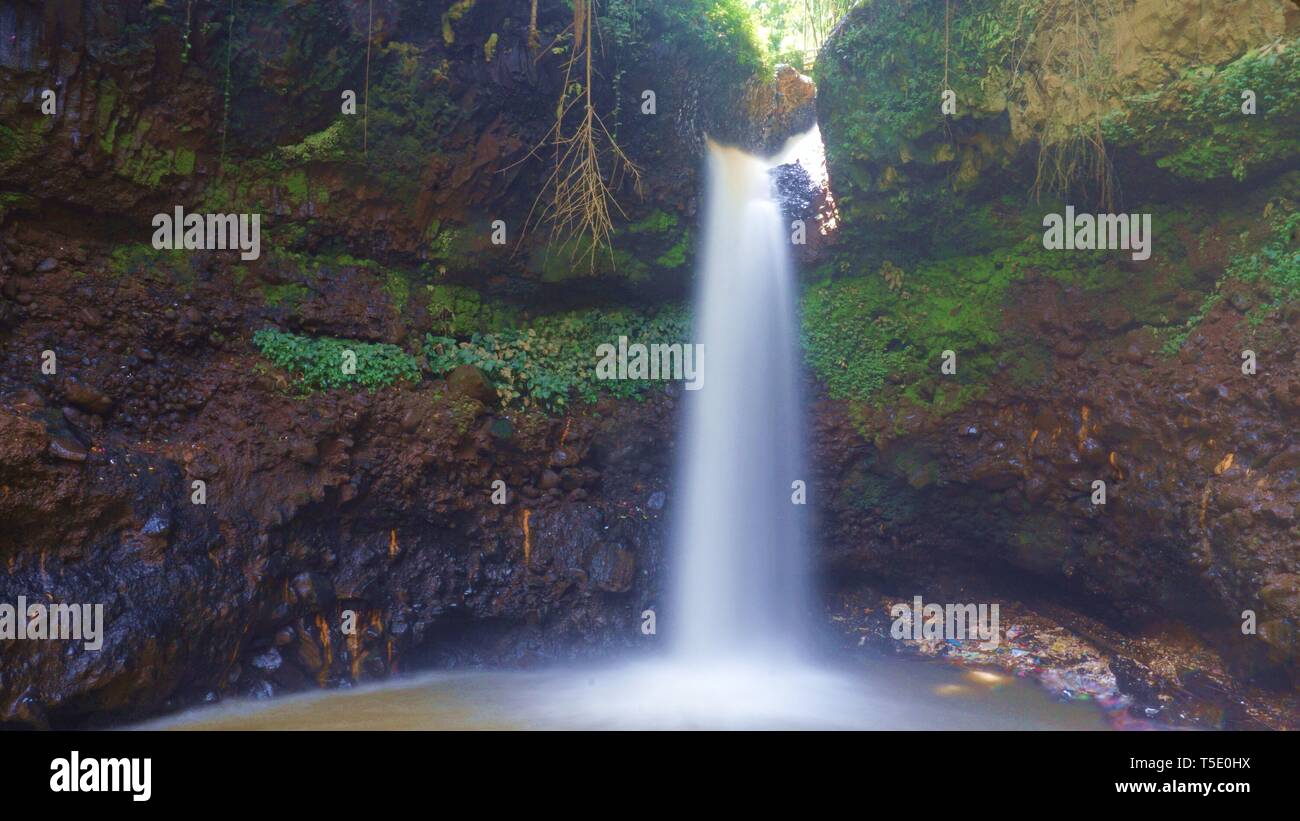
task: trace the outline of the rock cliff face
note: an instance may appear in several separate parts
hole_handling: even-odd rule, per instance
[[[531,222],[555,149],[548,135],[565,89],[571,12],[564,2],[539,2],[533,30],[528,5],[470,0],[435,3],[401,1],[237,4],[228,9],[209,4],[107,0],[11,4],[0,16],[0,75],[7,93],[0,109],[0,179],[8,192],[4,205],[34,211],[56,205],[121,219],[148,239],[148,218],[181,202],[194,210],[260,212],[273,247],[305,253],[329,248],[426,269],[431,277],[480,284],[485,270],[509,277],[507,292],[535,298],[538,283],[597,280],[599,289],[635,284],[662,295],[683,292],[704,136],[753,145],[762,139],[750,111],[771,96],[761,55],[733,2],[706,16],[707,4],[603,4],[592,92],[604,124],[642,174],[639,189],[630,173],[610,181],[612,198],[624,212],[612,252],[591,263],[569,249],[553,247],[547,231]],[[55,114],[43,115],[40,105],[44,90],[55,92]],[[507,243],[492,243],[494,221],[506,224]],[[570,76],[566,102],[583,85]]]
[[[1294,437],[1300,369],[1292,332],[1297,315],[1297,151],[1299,20],[1293,3],[1123,4],[1082,33],[1106,66],[1067,52],[1060,28],[1035,29],[1059,3],[1037,4],[1038,19],[1019,17],[1031,3],[953,2],[945,79],[943,3],[863,3],[840,24],[818,61],[818,109],[839,216],[839,260],[816,270],[805,317],[814,367],[829,389],[819,417],[819,467],[833,490],[820,541],[834,567],[880,579],[920,572],[997,576],[1008,588],[1033,580],[1135,635],[1169,620],[1191,625],[1247,680],[1291,690],[1297,680],[1298,481]],[[1143,262],[1124,250],[1065,252],[1044,249],[1043,218],[1070,205],[1080,212],[1151,214],[1153,254]],[[955,89],[956,115],[941,112],[943,89]],[[1246,91],[1267,102],[1252,114],[1243,109]],[[944,350],[955,354],[956,373],[943,373]],[[1104,482],[1105,505],[1094,503],[1096,482]],[[1063,71],[1081,58],[1088,72]]]
[[[61,363],[56,375],[6,381],[0,400],[1,600],[13,604],[20,597],[105,604],[108,625],[101,652],[64,654],[39,641],[6,642],[0,699],[6,720],[53,727],[120,720],[223,694],[265,695],[289,689],[370,679],[424,664],[509,663],[607,653],[638,640],[641,611],[656,601],[672,427],[670,396],[637,403],[603,403],[563,417],[506,408],[457,376],[400,389],[299,394],[279,373],[257,365],[238,339],[266,308],[222,271],[187,292],[126,282],[107,287],[95,273],[81,279],[60,263],[20,279],[27,299],[7,300],[6,373],[39,373],[39,348],[49,344]],[[367,302],[385,294],[353,283],[329,294],[337,315],[365,316]],[[360,627],[354,634],[342,632],[346,610]],[[494,504],[495,481],[505,482],[504,504]],[[383,316],[358,332],[382,333]]]
[[[986,220],[1004,197],[1019,205],[1027,195],[1069,194],[1079,206],[1099,202],[1132,209],[1187,183],[1220,182],[1237,191],[1249,190],[1295,161],[1300,149],[1293,137],[1300,109],[1295,92],[1295,42],[1300,13],[1288,0],[1173,5],[1154,0],[1117,4],[1083,4],[1070,1],[968,0],[947,4],[906,0],[896,3],[865,2],[848,14],[824,47],[817,66],[818,108],[836,200],[860,256],[878,261],[991,247],[997,239]],[[1251,87],[1265,103],[1253,119],[1241,115],[1241,92]],[[943,92],[950,90],[953,114],[943,114]]]
[[[512,663],[609,652],[642,639],[639,614],[656,599],[673,427],[673,397],[659,391],[640,403],[605,401],[569,412],[520,405],[472,366],[389,387],[382,360],[370,385],[314,392],[257,353],[254,332],[278,329],[423,363],[427,333],[461,339],[549,312],[639,290],[647,301],[685,293],[705,134],[750,145],[784,138],[783,124],[763,124],[774,94],[752,36],[734,4],[602,3],[594,95],[601,117],[644,177],[641,191],[616,181],[612,193],[623,208],[609,261],[577,262],[526,219],[552,162],[544,142],[564,86],[570,5],[541,1],[534,31],[526,2],[374,2],[267,3],[109,2],[10,3],[0,10],[0,362],[0,560],[0,598],[104,603],[109,620],[101,652],[66,655],[41,642],[5,642],[0,722],[56,727],[119,721],[206,699],[356,681],[426,664]],[[175,255],[150,248],[152,214],[186,211],[262,214],[262,258],[248,262],[223,251]],[[494,219],[507,222],[508,244],[490,242]]]
[[[586,376],[560,349],[628,303],[654,308],[688,293],[704,136],[770,153],[812,121],[814,89],[793,70],[769,71],[731,0],[602,4],[597,109],[643,176],[641,195],[624,179],[612,252],[592,267],[525,225],[552,164],[528,153],[545,138],[563,89],[568,3],[539,2],[536,39],[526,3],[375,1],[249,4],[106,1],[13,3],[0,9],[0,564],[0,604],[23,596],[106,604],[104,650],[88,655],[33,641],[4,644],[0,723],[64,727],[123,721],[200,701],[362,681],[425,665],[518,664],[646,647],[640,613],[659,602],[677,418],[671,390],[556,404]],[[1177,624],[1215,661],[1217,687],[1295,692],[1300,611],[1300,452],[1290,433],[1300,415],[1300,350],[1296,349],[1300,80],[1294,4],[1264,0],[1183,7],[1139,0],[1088,32],[1112,58],[1106,84],[1061,69],[1061,50],[1013,0],[953,2],[946,61],[958,115],[942,117],[944,4],[864,2],[844,20],[818,60],[815,112],[827,144],[834,205],[790,167],[777,176],[793,218],[839,210],[805,258],[804,330],[813,407],[813,481],[824,586],[842,602],[864,602],[867,590],[978,589],[1017,598],[1028,588],[1139,638]],[[263,214],[263,257],[153,251],[149,218],[181,204],[188,210]],[[1041,219],[1066,207],[1153,214],[1152,255],[1046,252]],[[1081,133],[1103,135],[1107,174],[1040,178]],[[321,382],[320,356],[345,348],[364,354],[368,381]],[[1179,675],[1134,655],[1115,673],[1134,693]],[[1257,92],[1258,118],[1240,119],[1242,83]],[[543,343],[526,333],[556,315],[560,334]],[[494,219],[506,221],[509,243],[491,243]],[[40,113],[44,89],[55,91],[56,114]],[[347,90],[356,91],[357,115],[340,113]],[[1258,631],[1242,634],[1242,611],[1254,611]]]

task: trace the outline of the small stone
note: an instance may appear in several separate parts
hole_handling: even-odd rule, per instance
[[[273,672],[278,670],[282,663],[282,657],[278,650],[273,647],[264,652],[253,657],[251,663],[254,668],[268,672]]]
[[[471,365],[459,365],[447,377],[448,391],[454,396],[462,396],[474,399],[486,405],[495,405],[497,401],[497,394],[481,370]]]
[[[488,431],[494,438],[502,440],[507,440],[512,438],[514,434],[514,426],[508,418],[502,417],[496,417],[489,424]]]
[[[51,440],[48,453],[58,459],[74,462],[85,462],[88,455],[86,450],[74,440],[64,437],[59,437]]]
[[[1081,339],[1071,339],[1068,338],[1059,340],[1053,350],[1059,355],[1066,358],[1076,358],[1082,354],[1086,348],[1086,343]]]
[[[161,536],[166,534],[170,530],[171,524],[170,519],[164,514],[154,513],[146,522],[142,528],[141,533],[148,536]]]
[[[68,403],[84,411],[100,415],[106,414],[112,407],[113,403],[112,399],[94,387],[85,384],[74,378],[69,378],[64,385],[64,390]]]

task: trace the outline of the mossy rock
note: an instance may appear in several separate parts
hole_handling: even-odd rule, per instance
[[[1050,5],[1020,0],[866,1],[853,8],[827,42],[817,62],[818,109],[833,189],[849,251],[875,265],[884,257],[902,263],[913,257],[979,253],[992,247],[979,214],[986,204],[1013,197],[1025,208],[1041,193],[1056,193],[1075,205],[1110,211],[1133,204],[1113,201],[1115,193],[1169,199],[1189,186],[1253,180],[1300,157],[1300,50],[1293,24],[1262,14],[1243,21],[1228,44],[1209,49],[1219,64],[1201,65],[1202,56],[1170,33],[1230,17],[1230,2],[1171,7],[1156,18],[1121,5],[1096,18],[1094,47],[1079,54],[1090,70],[1066,77],[1055,53],[1072,32],[1040,27]],[[1138,44],[1147,35],[1158,39],[1159,65]],[[955,92],[956,114],[944,115],[941,94],[946,88]],[[1244,89],[1255,93],[1256,114],[1242,113]]]

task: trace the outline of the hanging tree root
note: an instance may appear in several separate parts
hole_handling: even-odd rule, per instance
[[[1038,76],[1062,76],[1069,93],[1052,95],[1037,81],[1045,106],[1037,140],[1039,145],[1033,192],[1037,199],[1044,192],[1063,193],[1080,186],[1090,191],[1104,208],[1113,208],[1117,184],[1102,132],[1103,105],[1112,92],[1115,40],[1106,23],[1118,12],[1114,0],[1046,0],[1022,7],[1016,24],[1030,29],[1014,59],[1012,85],[1022,78],[1021,68],[1036,43],[1042,45],[1032,57],[1039,66]],[[1032,12],[1032,26],[1025,26],[1025,17]],[[1054,132],[1050,129],[1054,122],[1064,126]],[[1082,121],[1077,121],[1077,111],[1085,112]]]
[[[641,189],[641,171],[620,148],[596,111],[593,98],[594,0],[575,0],[572,26],[573,50],[565,66],[564,89],[557,104],[555,123],[535,148],[519,162],[525,161],[549,145],[554,150],[554,167],[530,210],[525,227],[548,222],[553,240],[558,247],[568,249],[571,259],[585,258],[594,271],[597,252],[604,247],[612,255],[613,212],[626,217],[613,194],[629,178],[638,194]],[[568,131],[574,109],[578,109],[576,125]]]

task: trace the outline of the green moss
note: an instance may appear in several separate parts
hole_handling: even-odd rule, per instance
[[[442,14],[441,21],[443,40],[448,45],[452,45],[455,41],[455,37],[452,24],[460,19],[474,7],[476,0],[456,0],[447,11]]]
[[[689,235],[684,237],[655,259],[655,264],[663,268],[671,269],[678,268],[686,262],[690,245]]]
[[[0,221],[2,221],[6,214],[12,211],[27,210],[35,208],[38,204],[35,198],[20,192],[8,192],[0,191]]]
[[[1155,328],[1161,352],[1167,356],[1176,355],[1188,338],[1210,312],[1224,297],[1224,287],[1238,283],[1251,288],[1265,297],[1250,304],[1246,314],[1248,324],[1252,327],[1258,326],[1270,315],[1300,298],[1300,211],[1285,207],[1272,219],[1272,230],[1262,245],[1233,255],[1223,276],[1184,322]]]
[[[476,290],[463,286],[439,284],[426,286],[428,294],[428,311],[431,321],[434,335],[464,339],[477,332],[488,333],[512,326],[516,323],[515,311],[501,304],[485,301]]]
[[[1179,79],[1158,90],[1129,98],[1103,121],[1103,135],[1115,145],[1130,146],[1176,176],[1200,182],[1230,178],[1241,181],[1257,171],[1300,156],[1300,37],[1290,41],[1251,51],[1224,66],[1202,66],[1187,70]],[[1242,113],[1243,91],[1255,92],[1257,109],[1254,115]]]
[[[428,255],[431,262],[445,269],[466,271],[474,268],[474,258],[470,230],[464,226],[450,225],[434,220],[424,232],[429,239]]]
[[[409,298],[410,286],[407,277],[399,271],[390,270],[386,274],[383,289],[389,296],[398,313],[403,312]]]
[[[1267,295],[1267,299],[1251,308],[1248,317],[1253,324],[1258,324],[1266,315],[1300,298],[1300,211],[1288,210],[1274,217],[1272,233],[1267,242],[1255,252],[1239,254],[1230,261],[1226,277],[1259,288]]]
[[[10,122],[0,124],[0,174],[7,174],[19,166],[28,163],[43,150],[45,129],[44,125],[39,119],[26,122],[15,119]]]
[[[587,277],[619,277],[634,283],[648,281],[652,275],[651,269],[643,260],[641,254],[630,251],[623,231],[615,230],[610,248],[599,248],[592,254],[590,237],[578,236],[567,242],[547,245],[534,252],[531,264],[540,271],[543,281],[552,283]]]
[[[1162,233],[1155,233],[1154,255],[1163,265],[1146,275],[1133,277],[1114,253],[1105,251],[1061,253],[1042,248],[1040,209],[1027,210],[1002,229],[1003,236],[1023,231],[1021,240],[984,253],[924,260],[901,269],[889,263],[873,275],[832,279],[826,266],[819,271],[820,280],[806,288],[803,298],[803,343],[809,363],[833,396],[877,405],[902,399],[939,414],[949,413],[981,394],[992,377],[1003,372],[1016,385],[1038,385],[1049,379],[1055,358],[1034,332],[1008,325],[1007,316],[1015,312],[1022,281],[1028,276],[1087,291],[1099,325],[1112,319],[1107,313],[1120,306],[1129,313],[1131,323],[1164,327],[1179,320],[1173,307],[1183,293],[1207,288],[1190,266],[1180,264],[1179,235],[1172,224],[1194,225],[1202,219],[1187,212],[1166,215]],[[942,375],[939,368],[945,349],[957,354],[957,374]]]
[[[953,4],[951,20],[946,23],[944,2],[867,2],[858,4],[846,17],[820,54],[815,68],[818,85],[818,113],[844,236],[862,255],[908,262],[920,247],[965,254],[992,247],[974,195],[991,183],[982,172],[986,167],[1001,167],[1012,141],[1006,114],[1008,77],[1023,4],[1017,0],[974,0]],[[947,86],[957,94],[957,117],[945,117],[940,112],[941,93]],[[978,139],[956,140],[956,134],[978,135]]]
[[[1023,274],[1027,267],[1012,255],[1004,253],[932,261],[904,272],[902,287],[892,288],[882,275],[820,282],[807,288],[803,301],[803,342],[808,361],[834,397],[878,402],[888,380],[902,385],[905,395],[922,404],[948,405],[968,401],[994,370],[1000,343],[1004,297],[1010,283]],[[957,375],[940,378],[940,364],[944,350],[957,352]]]
[[[183,148],[178,148],[175,153],[174,158],[174,172],[183,176],[188,176],[193,173],[196,163],[196,156],[194,151]]]
[[[293,166],[319,162],[333,162],[346,158],[344,120],[337,120],[324,130],[309,135],[298,143],[277,148],[275,153],[286,165]]]
[[[396,198],[414,198],[418,194],[420,181],[431,160],[463,114],[449,96],[446,83],[439,81],[427,67],[418,48],[404,44],[392,44],[384,49],[380,71],[372,76],[369,102],[367,150],[360,158],[366,170]],[[358,147],[363,144],[362,117],[351,117],[342,121],[346,143]],[[416,54],[413,61],[407,53],[412,51]]]
[[[626,231],[634,235],[649,234],[662,235],[676,230],[679,223],[678,217],[674,214],[661,210],[655,210],[644,218],[627,226]]]
[[[920,500],[913,488],[880,475],[874,471],[870,463],[858,463],[839,486],[840,504],[857,508],[874,513],[891,525],[901,525],[914,520],[921,512]]]
[[[103,131],[100,140],[100,146],[104,153],[112,155],[115,144],[116,130],[118,125],[118,121],[115,117]]]
[[[162,285],[180,285],[187,289],[195,282],[197,275],[194,266],[196,259],[194,253],[184,250],[159,250],[146,243],[116,245],[110,253],[107,263],[107,273],[114,278],[131,278]]]
[[[306,286],[300,283],[290,283],[286,284],[272,284],[263,286],[263,301],[268,307],[293,309],[308,297],[310,292]]]
[[[96,107],[95,125],[96,131],[99,135],[99,144],[104,153],[109,154],[113,152],[118,119],[116,111],[119,97],[119,89],[111,79],[105,79],[99,86]]]
[[[284,187],[291,202],[296,205],[306,202],[308,198],[309,188],[308,178],[305,171],[297,169],[287,175],[284,181]]]
[[[560,282],[581,277],[617,277],[632,282],[649,282],[658,273],[677,269],[686,263],[692,250],[692,235],[689,229],[683,228],[677,215],[663,210],[655,210],[645,217],[632,223],[616,226],[611,237],[610,247],[597,250],[593,258],[589,237],[578,237],[567,243],[545,246],[534,253],[531,264],[547,282]]]

